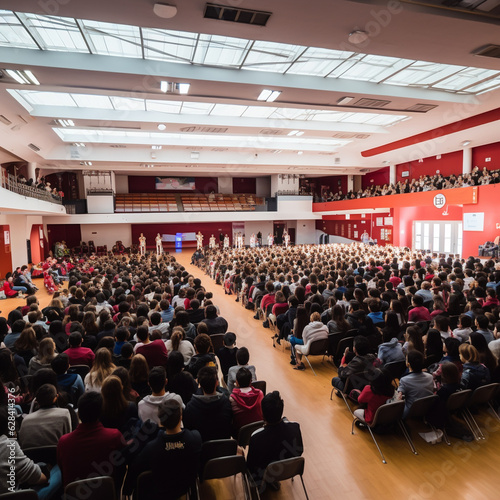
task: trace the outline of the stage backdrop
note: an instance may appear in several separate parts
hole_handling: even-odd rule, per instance
[[[194,177],[155,177],[155,184],[156,190],[177,191],[186,191],[190,190],[193,191],[196,189]]]

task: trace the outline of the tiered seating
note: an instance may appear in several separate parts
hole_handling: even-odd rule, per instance
[[[177,212],[178,210],[177,200],[175,194],[157,193],[138,193],[136,194],[117,194],[115,198],[115,212],[119,213],[156,212]]]
[[[255,210],[257,205],[264,205],[264,198],[258,198],[251,194],[247,195],[242,194],[238,195],[226,194],[210,194],[206,195],[194,194],[182,194],[181,199],[184,211],[190,212],[201,211],[250,211]]]

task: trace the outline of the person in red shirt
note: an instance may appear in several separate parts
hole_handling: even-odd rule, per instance
[[[135,350],[136,354],[142,354],[146,359],[150,369],[156,366],[161,366],[166,367],[168,356],[168,352],[164,342],[160,339],[150,341],[148,328],[140,326],[137,330],[138,346]]]
[[[116,479],[120,471],[120,467],[124,465],[125,460],[118,451],[123,448],[125,444],[122,440],[122,434],[118,429],[105,428],[99,420],[102,409],[103,398],[100,393],[91,391],[83,394],[78,401],[78,414],[81,422],[74,431],[61,437],[57,447],[57,462],[60,468],[64,487],[74,481],[94,476],[112,476]]]
[[[363,423],[370,424],[372,423],[376,412],[379,407],[386,403],[387,400],[392,398],[394,394],[394,388],[392,385],[392,378],[386,370],[375,369],[371,374],[373,378],[370,384],[365,386],[358,397],[358,402],[366,405],[366,409],[358,409],[354,411],[354,416],[361,420],[361,424],[358,420],[356,423],[358,427]]]
[[[255,388],[251,386],[252,378],[252,374],[248,368],[241,367],[236,374],[236,386],[231,394],[230,398],[233,414],[233,427],[236,434],[242,426],[255,422],[263,420],[261,402],[264,396],[261,390]]]
[[[89,348],[83,347],[81,346],[82,342],[82,336],[80,332],[75,331],[70,334],[69,339],[69,348],[65,351],[68,356],[70,365],[86,365],[92,367],[94,361],[95,355],[93,351]]]
[[[429,310],[423,306],[423,300],[422,296],[416,295],[412,299],[412,303],[414,307],[409,311],[408,318],[409,322],[430,321],[431,317]]]

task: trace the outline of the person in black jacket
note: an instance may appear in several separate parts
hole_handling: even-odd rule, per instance
[[[266,484],[262,481],[265,469],[272,462],[303,455],[303,445],[300,425],[296,422],[289,422],[283,415],[284,403],[278,391],[273,391],[264,397],[261,404],[264,422],[264,426],[253,433],[250,439],[248,451],[247,462],[248,469],[261,493],[269,486],[273,490],[279,489],[279,484],[275,481]]]
[[[217,371],[215,367],[209,366],[205,366],[198,371],[198,381],[203,393],[202,395],[194,394],[186,406],[184,413],[183,420],[185,429],[199,430],[203,442],[211,440],[222,439],[227,439],[231,437],[232,412],[231,404],[227,396],[217,391],[218,382]]]

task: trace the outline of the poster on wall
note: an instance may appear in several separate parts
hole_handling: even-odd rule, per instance
[[[484,212],[482,213],[463,213],[463,231],[484,231]]]
[[[185,191],[189,190],[194,191],[195,189],[195,179],[192,177],[155,177],[155,186],[156,190],[161,190],[174,191],[178,190]]]
[[[5,245],[9,245],[10,243],[10,233],[7,229],[5,232],[4,230],[4,241]]]

